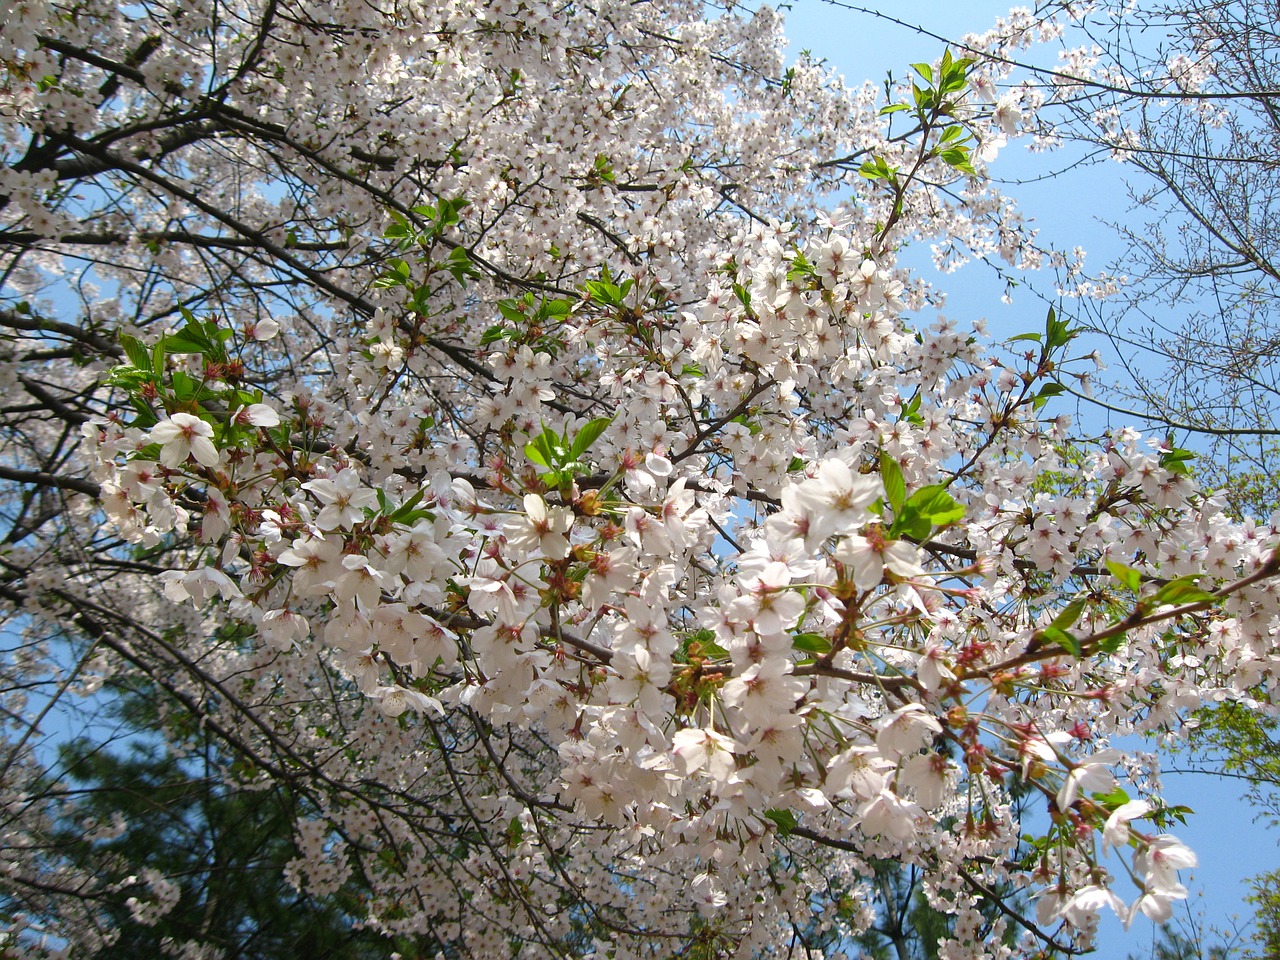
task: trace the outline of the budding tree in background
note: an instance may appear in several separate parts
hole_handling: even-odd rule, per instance
[[[1064,278],[1084,322],[1109,338],[1118,364],[1108,398],[1113,414],[1191,439],[1205,455],[1197,469],[1207,482],[1224,487],[1236,513],[1269,513],[1280,500],[1275,484],[1278,328],[1274,312],[1280,269],[1275,222],[1280,193],[1274,156],[1280,147],[1280,42],[1273,5],[1255,0],[1183,0],[1136,4],[1062,2],[1043,5],[1038,13],[1056,32],[1056,60],[1039,50],[1015,54],[989,78],[1004,90],[1022,128],[1034,132],[1045,150],[1066,149],[1072,165],[1091,172],[1060,174],[1065,185],[1093,192],[1091,163],[1118,168],[1129,192],[1127,208],[1106,207],[1105,219],[1119,241],[1120,255],[1105,263],[1092,256],[1088,271]],[[975,48],[985,50],[986,38],[973,37]],[[1007,30],[991,35],[998,46]]]
[[[1205,699],[1267,707],[1274,670],[1280,530],[1233,519],[1188,477],[1184,453],[1124,429],[1087,445],[1052,403],[1078,377],[1071,325],[1052,312],[1009,345],[992,349],[972,319],[939,316],[940,295],[897,263],[902,248],[924,242],[1035,266],[1040,257],[1013,204],[992,188],[985,166],[1024,119],[991,91],[995,69],[947,52],[883,102],[872,87],[849,91],[807,60],[785,68],[777,15],[767,8],[709,18],[703,4],[266,3],[220,5],[18,3],[3,12],[2,135],[5,540],[0,588],[8,620],[2,774],[5,949],[89,954],[119,937],[119,922],[158,925],[185,893],[156,866],[122,877],[58,847],[70,797],[40,730],[83,698],[146,690],[175,760],[210,736],[228,789],[287,794],[296,854],[283,871],[300,895],[350,911],[352,922],[443,957],[836,956],[875,921],[873,862],[911,866],[933,908],[955,918],[940,957],[1006,956],[1089,946],[1100,909],[1137,922],[1167,919],[1195,855],[1165,830],[1178,813],[1155,794],[1155,763],[1109,744],[1120,733],[1172,731]],[[230,945],[184,923],[163,947],[176,956],[225,956]],[[83,834],[107,856],[129,823],[85,802]],[[1029,844],[1012,812],[1015,791],[1047,810]],[[1019,49],[1031,24],[1017,18],[986,40],[991,52]]]

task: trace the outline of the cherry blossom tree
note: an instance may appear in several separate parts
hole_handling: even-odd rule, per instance
[[[195,728],[219,743],[220,774],[236,791],[282,789],[298,801],[287,880],[307,898],[360,890],[363,928],[417,941],[423,956],[836,956],[875,921],[873,863],[892,860],[917,872],[930,905],[953,919],[943,958],[1086,950],[1100,910],[1167,919],[1195,855],[1170,834],[1155,761],[1110,742],[1128,732],[1174,732],[1207,699],[1270,707],[1280,528],[1232,518],[1188,476],[1182,453],[1126,429],[1088,443],[1052,405],[1079,373],[1074,329],[1055,314],[1008,345],[989,345],[979,323],[940,316],[941,294],[898,262],[912,244],[1039,262],[1022,218],[985,172],[1035,106],[991,94],[998,69],[946,51],[884,99],[873,85],[851,91],[810,61],[784,64],[778,14],[666,0],[588,6],[407,0],[350,5],[309,0],[71,5],[23,0],[2,13],[3,252],[5,546],[0,583],[11,641],[4,662],[4,916],[15,952],[89,954],[119,937],[113,909],[124,894],[134,923],[153,924],[174,908],[176,883],[157,869],[120,882],[93,874],[52,843],[58,776],[39,726],[93,698],[142,683],[155,692],[157,735],[179,754]],[[128,828],[85,805],[85,835],[105,845]],[[1026,844],[1013,795],[1030,794],[1048,815]],[[219,955],[198,933],[165,944],[176,957]],[[1019,49],[1021,20],[986,39],[988,54]]]
[[[1274,226],[1277,188],[1271,156],[1277,148],[1276,106],[1280,90],[1280,58],[1273,6],[1251,0],[1146,0],[1137,4],[1055,2],[958,42],[970,55],[989,49],[1003,58],[984,79],[1006,104],[1011,127],[1035,135],[1035,146],[1047,154],[1036,176],[1061,178],[1064,189],[1094,190],[1093,174],[1102,164],[1121,172],[1128,203],[1113,197],[1098,207],[1120,253],[1093,254],[1089,271],[1073,259],[1057,278],[1081,324],[1108,339],[1116,365],[1105,400],[1115,415],[1187,438],[1204,454],[1196,469],[1206,481],[1226,489],[1236,513],[1269,512],[1275,505],[1276,324],[1272,309],[1277,275]],[[1008,50],[1010,28],[1022,32],[1021,53]],[[1053,46],[1031,48],[1028,43],[1049,33]]]

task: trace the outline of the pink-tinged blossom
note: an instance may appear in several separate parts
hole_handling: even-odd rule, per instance
[[[167,598],[175,602],[181,602],[190,599],[197,609],[204,607],[212,596],[217,595],[226,600],[241,597],[241,592],[234,582],[222,571],[212,567],[202,567],[189,572],[173,571],[166,571],[160,574],[160,578],[164,585],[164,592]]]
[[[243,426],[250,425],[260,427],[273,427],[278,425],[281,421],[278,413],[270,406],[260,403],[239,407],[232,415],[232,420],[236,423]]]
[[[730,606],[730,613],[736,619],[744,623],[749,623],[758,634],[766,637],[776,635],[796,624],[805,610],[805,601],[798,591],[788,589],[791,582],[790,572],[783,564],[775,563],[769,565],[756,576],[749,578],[746,587],[748,592],[734,600]]]
[[[365,518],[365,509],[374,509],[379,505],[376,491],[363,485],[356,470],[348,468],[341,470],[334,478],[321,478],[306,482],[302,486],[313,493],[324,505],[316,519],[316,525],[323,530],[350,529]]]
[[[1091,885],[1080,888],[1061,905],[1060,915],[1069,923],[1078,928],[1082,928],[1095,919],[1103,907],[1109,907],[1121,921],[1127,921],[1129,916],[1128,907],[1118,895],[1105,886]]]
[[[1186,896],[1186,891],[1178,879],[1178,871],[1198,866],[1198,859],[1193,851],[1172,835],[1164,834],[1140,845],[1133,858],[1134,872],[1144,880],[1148,893],[1159,893],[1179,900]]]
[[[825,776],[824,790],[829,797],[855,796],[864,799],[871,799],[885,792],[888,776],[894,768],[893,762],[882,756],[875,747],[860,745],[849,748],[830,760]]]
[[[917,674],[921,682],[928,691],[937,691],[942,685],[955,679],[955,675],[948,662],[947,650],[937,642],[931,641],[926,644],[917,666]]]
[[[907,841],[914,838],[917,831],[916,818],[924,815],[917,803],[901,798],[887,789],[860,806],[859,813],[862,819],[861,829],[870,836],[887,835],[899,841]]]
[[[1154,923],[1164,924],[1172,917],[1173,910],[1172,902],[1174,898],[1163,892],[1144,892],[1130,906],[1123,918],[1125,930],[1128,930],[1136,917],[1140,914],[1146,917]]]
[[[950,764],[942,754],[926,753],[912,755],[902,763],[897,779],[898,786],[914,790],[915,799],[925,810],[934,810],[945,801],[950,784],[949,780]]]
[[[291,649],[299,646],[310,635],[310,628],[307,619],[292,610],[286,608],[266,611],[259,624],[259,634],[273,648],[283,650]]]
[[[267,317],[252,323],[248,324],[245,329],[246,336],[251,339],[263,342],[271,340],[279,333],[280,325],[275,319]]]
[[[884,493],[877,475],[855,474],[843,459],[827,458],[819,464],[814,477],[784,493],[784,504],[804,516],[808,521],[807,544],[819,544],[831,535],[852,533],[873,517],[868,508]]]
[[[379,688],[375,693],[380,711],[389,718],[395,718],[409,710],[422,714],[429,714],[436,717],[443,716],[445,712],[441,703],[437,699],[404,687],[397,686]]]
[[[1075,801],[1081,791],[1096,792],[1107,792],[1115,788],[1116,780],[1109,768],[1122,758],[1118,750],[1106,749],[1095,753],[1083,762],[1069,764],[1067,773],[1055,801],[1059,810],[1068,810]]]
[[[278,562],[286,566],[296,568],[298,572],[293,577],[294,587],[305,594],[317,594],[325,592],[342,572],[340,541],[332,538],[305,535],[294,540],[290,547],[282,551],[277,558]]]
[[[672,753],[679,762],[683,775],[690,776],[705,769],[706,773],[714,782],[721,783],[727,781],[735,766],[734,756],[735,746],[731,739],[710,729],[686,728],[677,732],[672,739]]]
[[[772,658],[747,668],[742,674],[726,682],[721,689],[721,698],[725,705],[738,710],[745,721],[752,726],[765,726],[775,718],[789,712],[805,693],[809,685],[803,679],[791,676],[792,663],[786,658]]]
[[[882,583],[886,570],[899,577],[906,578],[918,576],[924,572],[919,564],[919,551],[914,545],[905,541],[888,539],[881,530],[874,529],[865,536],[852,535],[842,538],[834,551],[835,558],[843,564],[852,575],[855,586],[860,591],[870,590]]]
[[[207,467],[216,467],[220,461],[220,456],[212,440],[214,431],[212,426],[198,417],[185,413],[174,413],[170,419],[160,421],[151,429],[150,441],[161,444],[159,460],[164,466],[174,469],[181,467],[189,458],[193,458],[200,464]]]
[[[881,719],[876,737],[876,744],[881,753],[892,759],[907,756],[928,745],[942,729],[941,724],[920,703],[909,703]]]
[[[562,560],[568,555],[570,544],[567,535],[573,526],[573,511],[566,506],[550,506],[540,495],[528,494],[523,499],[525,514],[506,524],[505,533],[508,543],[516,549],[526,553],[538,552],[550,560]]]
[[[337,577],[333,589],[334,596],[341,602],[355,602],[366,612],[374,609],[379,604],[383,584],[386,580],[386,575],[371,565],[368,558],[362,555],[355,554],[343,556],[341,563],[344,572]]]
[[[1104,847],[1120,848],[1128,845],[1130,837],[1129,821],[1143,818],[1153,810],[1151,803],[1144,800],[1133,800],[1120,805],[1108,816],[1103,832]]]

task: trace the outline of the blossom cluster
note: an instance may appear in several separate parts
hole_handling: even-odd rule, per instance
[[[64,488],[95,500],[68,513],[63,583],[23,556],[30,615],[91,636],[117,671],[145,673],[232,746],[243,783],[303,782],[307,798],[287,875],[301,893],[322,898],[358,881],[369,927],[430,942],[445,955],[501,956],[518,948],[594,957],[671,956],[673,943],[708,945],[715,955],[830,954],[873,922],[872,864],[889,859],[924,871],[929,900],[956,918],[949,955],[981,956],[982,903],[996,889],[1035,894],[1035,917],[1020,918],[1028,943],[1088,943],[1100,908],[1165,919],[1195,856],[1171,836],[1151,771],[1114,744],[1127,734],[1169,731],[1204,701],[1267,701],[1276,677],[1280,522],[1237,521],[1188,474],[1187,453],[1123,429],[1089,441],[1053,405],[1083,362],[1070,323],[1056,315],[1004,346],[938,311],[938,295],[898,260],[904,245],[935,241],[942,266],[992,253],[1025,267],[1040,257],[1017,212],[984,175],[1036,105],[982,84],[991,75],[948,53],[883,106],[869,90],[849,92],[808,61],[783,71],[775,13],[707,18],[701,3],[606,3],[593,10],[421,0],[411,4],[243,4],[258,30],[194,30],[107,77],[100,56],[69,57],[45,107],[51,125],[69,88],[108,90],[95,113],[58,120],[83,134],[109,122],[126,148],[95,162],[152,185],[97,208],[94,190],[64,207],[85,229],[128,232],[118,264],[97,267],[137,318],[76,373],[95,406],[58,430],[86,472]],[[66,45],[138,47],[147,26],[125,8],[76,26]],[[30,205],[61,202],[37,184],[4,224],[45,238]],[[1049,814],[1027,844],[1014,796],[1025,791]],[[8,121],[7,149],[30,146],[45,128]],[[128,905],[147,921],[174,902],[156,877],[156,900]],[[200,233],[217,191],[229,235]],[[194,170],[219,188],[198,194],[180,184]],[[247,157],[229,163],[222,139],[242,137]],[[77,545],[115,538],[88,563]]]

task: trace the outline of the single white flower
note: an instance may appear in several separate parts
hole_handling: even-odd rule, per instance
[[[1098,752],[1085,761],[1070,767],[1056,798],[1056,804],[1059,810],[1066,811],[1071,807],[1082,789],[1092,792],[1108,792],[1116,786],[1116,780],[1109,768],[1121,759],[1121,753],[1112,749],[1105,749]]]
[[[569,508],[561,506],[550,507],[540,495],[530,494],[524,497],[525,516],[520,517],[508,524],[505,530],[508,541],[515,548],[526,551],[540,550],[545,557],[554,560],[564,559],[568,554],[570,545],[567,535],[573,524],[573,513]]]
[[[891,759],[908,756],[929,744],[942,728],[940,723],[919,703],[909,703],[883,718],[880,729],[876,736],[876,745],[880,752]]]
[[[1185,898],[1187,891],[1178,880],[1178,870],[1197,867],[1198,860],[1194,852],[1174,836],[1165,834],[1158,836],[1135,853],[1133,860],[1135,873],[1144,878],[1146,891],[1175,899]]]
[[[269,317],[247,325],[246,334],[249,338],[259,341],[267,341],[272,339],[278,334],[280,327],[279,322]]]
[[[735,768],[734,753],[735,745],[732,740],[710,729],[688,728],[677,732],[672,739],[673,753],[679,761],[686,775],[691,775],[705,767],[712,779],[718,782],[726,782]]]
[[[251,425],[261,427],[275,427],[281,422],[278,413],[271,407],[265,404],[258,403],[239,407],[231,417],[234,422],[241,425]]]
[[[352,468],[341,470],[334,479],[322,478],[306,482],[302,486],[326,504],[316,519],[317,526],[324,530],[332,530],[338,527],[349,529],[356,523],[364,519],[363,509],[376,507],[378,503],[376,491],[362,485],[357,472]]]
[[[871,589],[881,584],[886,568],[900,578],[909,578],[921,575],[923,570],[919,563],[919,553],[916,546],[906,541],[887,539],[878,526],[872,526],[866,536],[853,535],[843,538],[834,550],[834,556],[852,573],[855,586],[860,592]]]
[[[171,469],[179,468],[191,457],[206,467],[216,467],[221,457],[212,441],[213,429],[210,424],[191,414],[175,413],[171,418],[161,421],[152,428],[150,435],[151,441],[161,444],[160,463]]]
[[[1096,917],[1103,906],[1109,906],[1123,922],[1128,918],[1129,912],[1121,898],[1109,889],[1098,885],[1089,885],[1078,890],[1063,907],[1062,916],[1073,926],[1082,927],[1090,920]]]
[[[1103,831],[1103,842],[1104,850],[1108,848],[1118,848],[1128,844],[1130,837],[1129,821],[1136,819],[1140,819],[1152,810],[1151,804],[1144,800],[1134,800],[1123,804],[1116,808],[1108,818]]]
[[[924,809],[931,810],[940,806],[946,797],[948,783],[949,763],[943,755],[936,753],[919,753],[910,757],[902,764],[897,777],[897,786],[914,789],[916,799]]]

